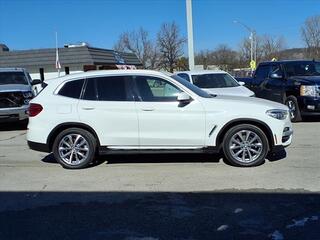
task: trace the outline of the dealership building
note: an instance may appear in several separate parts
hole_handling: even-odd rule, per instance
[[[130,69],[141,68],[142,65],[135,54],[119,52],[112,50],[92,47],[84,43],[76,45],[65,45],[64,48],[58,48],[58,52],[60,65],[60,76],[68,74],[93,70],[116,69]],[[40,79],[45,80],[59,76],[56,67],[56,49],[54,48],[11,51],[6,45],[0,43],[0,68],[6,68],[10,67],[17,68],[25,68],[30,74],[33,79]]]

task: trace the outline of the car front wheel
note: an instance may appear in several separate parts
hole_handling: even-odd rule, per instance
[[[259,128],[253,125],[247,124],[242,124],[233,127],[228,130],[224,138],[223,146],[223,150],[226,158],[229,163],[235,166],[250,167],[259,165],[263,163],[268,152],[269,147],[268,144],[268,140],[264,132]]]
[[[93,161],[95,154],[96,145],[96,141],[93,135],[89,132],[83,129],[77,128],[71,128],[63,131],[57,136],[54,142],[53,147],[53,153],[55,158],[64,168],[73,169],[80,169],[85,167],[89,165]]]

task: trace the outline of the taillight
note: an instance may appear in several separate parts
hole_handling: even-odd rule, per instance
[[[28,114],[29,112],[29,117],[34,117],[38,115],[43,109],[43,108],[40,104],[32,103],[31,103],[29,107]]]

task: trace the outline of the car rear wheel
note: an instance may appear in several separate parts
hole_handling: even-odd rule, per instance
[[[232,127],[228,130],[224,138],[223,146],[223,150],[226,158],[229,163],[235,166],[250,167],[259,165],[263,163],[268,152],[269,147],[267,138],[264,132],[259,128],[253,125],[247,124],[243,124]]]
[[[293,96],[289,96],[288,98],[287,96],[285,103],[288,107],[289,108],[289,112],[290,118],[292,122],[298,122],[302,120],[300,111],[299,106],[297,100],[297,98]]]
[[[95,155],[96,145],[96,140],[94,136],[89,132],[83,129],[77,128],[71,128],[63,131],[57,136],[54,142],[53,147],[53,153],[55,158],[64,168],[73,169],[80,169],[88,166],[93,160]]]

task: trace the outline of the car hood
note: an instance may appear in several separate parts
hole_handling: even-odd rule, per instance
[[[24,91],[22,92],[27,91],[31,91],[31,87],[30,85],[16,84],[6,84],[4,85],[0,85],[0,92],[9,92]]]
[[[289,78],[292,79],[300,81],[301,83],[312,84],[316,85],[320,85],[320,76],[293,76]]]
[[[275,109],[279,109],[288,110],[288,107],[286,105],[271,101],[259,98],[253,97],[226,96],[218,96],[211,98],[203,98],[204,102],[204,107],[208,110],[227,111],[243,113],[245,112],[254,114],[254,111],[261,111],[265,112],[266,110]]]
[[[254,95],[254,92],[253,92],[245,87],[241,86],[237,86],[237,87],[216,88],[212,88],[202,89],[205,91],[209,93],[210,94],[220,95],[231,96],[236,96],[249,97]]]

